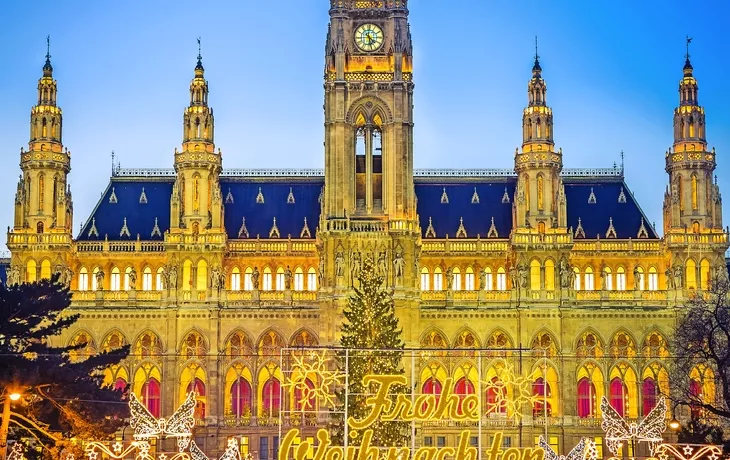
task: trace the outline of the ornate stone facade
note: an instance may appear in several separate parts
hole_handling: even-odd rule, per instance
[[[325,72],[325,170],[222,170],[223,153],[214,146],[213,116],[200,55],[190,89],[190,106],[185,110],[182,150],[174,153],[174,170],[116,170],[99,203],[76,238],[72,236],[72,199],[66,184],[71,154],[61,145],[61,118],[49,55],[38,88],[38,105],[32,109],[29,151],[21,150],[21,175],[15,201],[15,222],[7,237],[12,255],[8,282],[34,281],[57,272],[73,291],[73,307],[82,317],[59,341],[89,344],[78,353],[89,353],[126,343],[132,344],[132,356],[107,374],[110,384],[128,384],[154,410],[169,416],[192,386],[201,393],[199,443],[212,453],[225,447],[226,436],[244,435],[247,449],[271,460],[278,443],[278,408],[293,404],[290,397],[277,399],[282,375],[277,363],[282,346],[337,345],[342,308],[365,259],[371,258],[393,293],[408,347],[439,349],[517,349],[547,355],[542,364],[548,408],[540,407],[519,426],[503,415],[485,417],[485,431],[503,429],[513,445],[529,445],[546,429],[564,452],[581,435],[600,437],[596,399],[605,394],[621,399],[627,417],[640,417],[666,383],[666,339],[685,299],[704,292],[713,276],[728,276],[723,260],[729,237],[722,227],[720,193],[713,179],[716,152],[706,149],[704,116],[688,56],[680,86],[680,105],[675,114],[675,145],[665,156],[668,175],[663,238],[648,223],[623,178],[623,169],[564,170],[561,150],[554,147],[553,115],[547,103],[547,89],[537,55],[528,87],[529,101],[523,115],[523,145],[515,154],[515,170],[413,170],[412,48],[406,0],[363,1],[331,0]],[[437,353],[428,366],[436,380],[455,375],[471,355],[440,361]],[[445,426],[418,434],[418,443],[451,443],[460,428]],[[419,386],[436,383],[424,374]]]

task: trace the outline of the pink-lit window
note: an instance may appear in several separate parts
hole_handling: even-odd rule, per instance
[[[280,396],[280,384],[279,380],[271,376],[264,384],[262,391],[263,409],[264,414],[269,416],[278,415],[280,408],[281,401]]]
[[[251,403],[251,398],[252,392],[250,383],[245,379],[239,376],[238,379],[234,381],[231,387],[231,406],[232,414],[238,417],[246,415],[250,415]]]
[[[442,391],[442,385],[435,377],[429,377],[424,383],[422,389],[422,394],[434,395],[435,402],[438,403],[440,395]],[[425,408],[426,403],[424,403]]]
[[[119,377],[118,377],[115,382],[113,386],[113,389],[117,391],[123,391],[126,389],[127,383],[123,378]]]
[[[499,380],[496,376],[491,379],[492,385],[487,390],[486,394],[487,406],[487,413],[492,414],[506,414],[507,407],[506,388]]]
[[[577,388],[578,394],[577,403],[578,401],[577,413],[578,417],[583,418],[595,417],[595,399],[596,395],[595,386],[588,378],[585,377],[579,380]]]
[[[141,396],[142,402],[154,417],[160,417],[160,382],[154,378],[149,378],[142,387],[141,392]]]
[[[549,384],[541,376],[533,382],[533,395],[538,397],[533,406],[533,416],[551,416],[552,412],[551,404],[545,400],[551,397],[551,389]]]
[[[295,402],[294,400],[296,410],[313,410],[315,407],[315,396],[313,392],[309,391],[305,395],[301,388],[295,386],[294,396]],[[313,390],[314,386],[313,382],[309,379],[305,379],[305,383],[309,390]]]
[[[642,412],[643,416],[647,416],[652,409],[656,406],[657,402],[657,398],[658,390],[656,382],[653,378],[648,377],[643,380],[642,386]]]
[[[206,393],[205,384],[198,378],[196,378],[188,385],[186,393],[190,393],[191,391],[195,391],[197,395],[201,397],[205,397]],[[196,401],[196,407],[194,413],[194,417],[197,419],[201,419],[205,417],[205,402],[201,400]]]
[[[462,404],[465,397],[475,393],[475,389],[473,383],[464,377],[463,377],[457,381],[454,388],[454,393],[459,396],[460,399],[458,408],[457,409],[459,414],[462,414],[463,412]]]
[[[691,400],[702,400],[702,388],[700,383],[696,380],[692,379],[690,382],[689,391]],[[698,419],[702,415],[702,411],[700,407],[693,404],[689,406],[692,419]]]
[[[610,404],[621,417],[625,416],[627,408],[627,388],[622,379],[616,377],[610,381],[609,392],[610,395],[609,400]]]

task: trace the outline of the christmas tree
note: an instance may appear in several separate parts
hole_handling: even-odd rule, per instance
[[[365,387],[361,380],[367,375],[403,375],[403,347],[402,330],[395,314],[392,294],[383,289],[383,277],[376,272],[372,259],[366,259],[358,277],[360,283],[348,300],[348,305],[343,312],[345,319],[341,329],[341,345],[345,349],[338,358],[340,369],[348,375],[348,390],[347,407],[348,417],[363,419],[370,411],[365,401],[367,397],[377,391],[377,386]],[[373,431],[372,445],[381,447],[402,446],[406,442],[408,423],[399,421],[383,422],[379,420],[370,427]],[[334,445],[344,445],[344,427],[345,389],[338,394],[339,406],[331,428]],[[404,386],[395,386],[391,388],[391,399],[394,403],[398,394],[405,394],[409,390]],[[350,432],[349,444],[359,444],[359,432]]]

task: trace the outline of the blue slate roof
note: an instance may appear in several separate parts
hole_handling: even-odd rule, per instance
[[[623,181],[604,182],[596,181],[581,183],[571,183],[566,181],[565,187],[567,202],[567,209],[568,227],[572,227],[575,233],[578,226],[578,218],[580,218],[586,238],[593,239],[598,235],[604,239],[612,219],[617,239],[637,238],[641,224],[642,218],[649,238],[654,239],[659,238],[651,225],[647,220],[627,186]],[[592,190],[595,197],[595,203],[588,203]],[[622,189],[625,202],[618,202]]]
[[[468,182],[461,181],[457,182],[416,183],[415,192],[418,200],[417,207],[423,237],[425,237],[429,224],[429,218],[435,232],[436,238],[445,238],[447,233],[451,239],[456,236],[462,218],[464,228],[469,238],[476,238],[478,234],[483,238],[487,237],[493,217],[499,238],[505,238],[509,236],[512,226],[512,201],[515,189],[515,180],[508,182],[487,183],[478,181]],[[506,190],[510,201],[503,203],[504,191]],[[448,203],[442,201],[445,192]],[[477,197],[476,201],[474,194],[476,189]]]
[[[226,180],[224,177],[221,181],[221,191],[224,198],[225,215],[224,222],[228,238],[238,239],[244,216],[249,238],[268,238],[274,222],[274,217],[281,238],[299,238],[303,231],[305,217],[312,238],[314,238],[319,221],[320,209],[319,198],[323,183],[322,179],[308,181],[286,182],[278,181]],[[257,203],[260,189],[263,203]],[[289,199],[290,191],[293,202]]]
[[[301,178],[221,177],[221,188],[225,211],[224,222],[229,239],[238,239],[244,217],[249,238],[269,238],[275,218],[280,238],[301,238],[305,217],[311,238],[315,238],[320,212],[319,198],[323,184],[322,177]],[[468,238],[486,238],[493,218],[499,238],[508,238],[512,228],[512,210],[516,179],[512,177],[496,178],[433,178],[415,180],[417,207],[424,238],[431,219],[436,238],[456,238],[461,218]],[[126,177],[113,177],[78,237],[78,241],[103,240],[106,234],[110,240],[135,240],[138,234],[141,240],[163,240],[161,235],[152,235],[156,218],[162,236],[170,228],[170,199],[173,183],[173,177],[142,178]],[[636,238],[643,218],[648,237],[654,239],[658,237],[624,182],[620,178],[565,178],[568,226],[576,230],[580,219],[586,238],[605,237],[612,218],[618,239]],[[125,217],[130,236],[120,235]],[[626,202],[618,202],[622,188]],[[588,203],[592,189],[596,203]],[[98,236],[91,234],[92,223],[96,228]],[[260,191],[264,203],[256,202]],[[146,202],[140,199],[144,188]],[[448,203],[441,203],[445,192]],[[505,190],[510,201],[504,203]]]

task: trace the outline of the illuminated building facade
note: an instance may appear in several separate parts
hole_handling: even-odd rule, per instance
[[[563,454],[581,436],[600,437],[598,400],[605,394],[619,413],[633,419],[647,413],[667,384],[666,339],[685,300],[706,290],[713,276],[726,276],[727,233],[722,230],[720,190],[713,179],[716,152],[706,144],[705,119],[688,55],[680,82],[680,103],[674,114],[674,146],[666,152],[667,187],[664,198],[663,237],[649,223],[624,180],[622,168],[566,169],[553,135],[554,120],[540,63],[536,55],[523,116],[523,139],[512,169],[420,170],[413,168],[414,80],[407,0],[331,0],[324,77],[325,161],[323,170],[226,170],[214,139],[214,117],[200,55],[190,87],[190,104],[184,111],[182,147],[174,152],[174,170],[115,169],[106,191],[76,237],[72,236],[73,204],[67,181],[72,156],[62,143],[62,116],[49,55],[38,84],[38,103],[32,110],[29,148],[21,151],[21,175],[15,199],[15,222],[7,237],[11,254],[8,283],[31,281],[58,273],[73,291],[73,307],[82,317],[60,340],[65,343],[88,343],[82,354],[130,343],[133,355],[107,373],[110,384],[131,386],[155,415],[169,415],[194,387],[200,394],[198,442],[212,452],[224,449],[226,436],[244,434],[248,450],[267,460],[276,453],[279,409],[296,403],[287,393],[280,399],[282,373],[277,364],[282,346],[337,345],[342,306],[365,259],[371,258],[393,292],[407,346],[434,349],[524,348],[528,357],[532,348],[548,360],[524,360],[543,369],[533,388],[548,401],[535,406],[518,426],[504,411],[484,415],[487,429],[504,430],[506,442],[529,444],[546,429]],[[459,393],[475,392],[491,371],[487,365],[476,378],[467,352],[458,362],[434,353],[416,383],[422,392],[440,392],[445,378],[452,377]],[[419,436],[418,443],[451,444],[459,428],[445,426]],[[697,373],[698,390],[711,397],[711,376]]]

